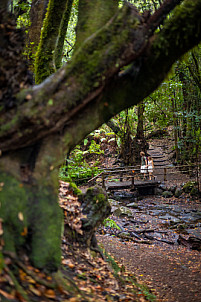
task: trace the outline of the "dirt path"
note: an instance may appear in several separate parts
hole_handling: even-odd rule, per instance
[[[107,251],[117,260],[121,263],[124,264],[127,269],[132,272],[142,281],[146,283],[149,287],[153,289],[157,296],[159,301],[178,302],[201,302],[201,256],[200,252],[187,250],[185,247],[172,248],[160,247],[155,245],[147,246],[130,242],[121,242],[117,237],[107,237],[98,235],[99,242],[103,244]]]
[[[155,233],[160,230],[165,230],[167,239],[175,242],[174,246],[166,243],[154,241],[151,245],[136,243],[130,241],[126,241],[110,234],[102,235],[97,235],[99,243],[103,245],[107,251],[119,262],[126,266],[127,269],[135,274],[138,279],[146,283],[157,295],[158,301],[179,302],[201,302],[201,252],[184,247],[177,244],[177,240],[180,230],[183,236],[182,226],[185,228],[184,236],[194,235],[201,238],[201,207],[201,202],[191,201],[189,196],[184,196],[179,199],[174,198],[170,199],[166,199],[162,197],[155,197],[151,196],[137,202],[138,206],[132,210],[133,218],[136,222],[132,225],[129,220],[113,216],[110,217],[119,222],[119,218],[122,225],[127,225],[126,230],[134,230],[155,228]],[[164,152],[164,140],[154,140],[150,145],[148,152],[153,158],[155,163],[155,174],[158,180],[163,181],[163,171],[157,166],[162,165],[172,167],[168,169],[166,186],[179,186],[189,180],[188,176],[181,173],[171,163],[169,159],[169,151],[167,146],[167,152]],[[121,205],[126,206],[128,204],[121,200]],[[193,216],[196,212],[198,219]],[[168,146],[168,140],[165,145]]]

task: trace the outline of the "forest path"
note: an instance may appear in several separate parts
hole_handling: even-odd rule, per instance
[[[178,245],[177,240],[180,233],[187,238],[191,233],[201,238],[201,207],[201,203],[197,200],[192,200],[188,195],[184,195],[179,198],[164,198],[161,196],[148,196],[137,202],[138,206],[136,209],[132,209],[133,215],[133,219],[117,217],[113,215],[110,218],[118,222],[127,230],[132,230],[137,231],[145,229],[155,229],[154,237],[162,231],[167,232],[167,237],[157,237],[160,238],[166,238],[170,241],[176,242],[172,245],[167,243],[154,241],[150,245],[124,240],[110,234],[103,235],[97,234],[98,242],[103,245],[107,252],[111,254],[116,260],[125,266],[127,270],[131,271],[138,279],[149,286],[155,293],[159,301],[168,302],[201,302],[201,252],[195,250],[191,250],[184,246]],[[157,177],[157,180],[163,181],[163,174],[157,165],[162,163],[166,167],[170,167],[167,174],[167,179],[166,186],[179,186],[189,180],[188,176],[181,173],[177,168],[172,165],[170,159],[171,142],[168,138],[167,141],[159,139],[151,141],[148,153],[153,157],[155,165],[154,173]],[[187,232],[183,234],[183,231],[176,227],[171,228],[178,219],[180,220],[179,224],[183,225]],[[193,226],[191,219],[194,214],[200,217]],[[131,201],[120,200],[121,204],[125,206]]]
[[[164,180],[164,170],[166,167],[166,185],[168,186],[172,186],[176,185],[178,186],[188,181],[190,177],[186,175],[181,173],[172,163],[170,159],[170,157],[172,153],[172,139],[170,138],[165,138],[163,139],[155,139],[150,141],[149,144],[148,154],[150,154],[153,159],[154,163],[154,175],[157,176],[157,180],[161,181],[162,183]]]
[[[112,255],[116,260],[125,266],[127,270],[131,272],[142,282],[148,285],[148,286],[155,294],[157,298],[157,301],[178,302],[201,302],[201,259],[200,252],[196,251],[191,251],[184,247],[170,248],[151,245],[146,245],[129,242],[123,242],[115,237],[106,237],[98,234],[98,241],[105,247],[106,251]]]

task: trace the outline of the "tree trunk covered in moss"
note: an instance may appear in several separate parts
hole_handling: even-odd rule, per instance
[[[77,49],[81,46],[85,39],[89,37],[102,27],[107,22],[114,16],[117,11],[118,7],[118,0],[113,0],[109,1],[105,0],[98,0],[94,3],[93,1],[85,0],[80,0],[79,3],[78,23],[77,28],[77,32],[76,43],[75,48]]]
[[[29,15],[30,15],[30,26],[28,32],[28,36],[27,41],[28,39],[28,49],[29,65],[31,69],[33,69],[34,61],[34,56],[37,50],[38,45],[40,41],[41,30],[43,22],[47,8],[48,0],[32,0],[31,7]]]
[[[57,69],[61,67],[63,52],[64,43],[69,22],[70,18],[73,1],[74,0],[68,0],[67,2],[65,11],[62,18],[58,40],[56,46],[54,56],[54,60],[56,68]]]
[[[43,29],[41,34],[41,38],[37,52],[36,56],[35,67],[35,80],[36,84],[39,84],[54,72],[56,71],[56,69],[53,58],[54,58],[54,53],[59,35],[60,26],[64,11],[66,10],[66,6],[67,0],[50,0],[48,5],[47,12],[44,22]]]
[[[49,268],[50,261],[52,270],[58,268],[60,260],[60,248],[61,220],[59,206],[56,200],[58,185],[57,179],[59,166],[65,158],[65,154],[90,132],[122,110],[136,104],[154,91],[165,77],[175,60],[201,40],[200,24],[201,14],[201,0],[186,0],[168,17],[161,31],[154,32],[180,0],[167,0],[159,10],[148,18],[139,14],[131,5],[125,4],[114,16],[111,20],[82,43],[74,54],[71,61],[39,85],[25,89],[18,93],[21,86],[22,76],[14,96],[15,106],[0,111],[0,142],[1,154],[0,161],[3,204],[0,209],[0,218],[4,217],[3,228],[5,243],[9,248],[18,252],[18,248],[26,250],[36,266]],[[47,39],[47,49],[50,50],[49,43],[55,44],[59,26],[47,27],[45,21],[42,39]],[[52,62],[46,64],[47,72],[45,76],[43,55],[40,47],[42,66],[39,62],[39,55],[37,58],[39,82],[52,72]],[[59,25],[62,17],[61,6],[65,1],[58,1],[58,10],[53,12]],[[14,76],[8,79],[5,75],[7,71],[3,70],[2,74],[6,80],[0,87],[8,86],[8,92],[14,81]],[[39,245],[43,240],[48,249],[39,257]],[[122,73],[121,68],[129,64],[130,68]],[[14,198],[10,189],[12,185],[17,194]],[[51,4],[55,1],[50,1],[49,8],[49,17],[52,13]],[[6,207],[11,204],[12,198],[12,208],[8,214]],[[0,59],[2,62],[5,55],[2,51]],[[13,239],[16,229],[17,242]],[[1,42],[3,30],[1,26],[0,35]],[[47,60],[53,54],[48,52]]]

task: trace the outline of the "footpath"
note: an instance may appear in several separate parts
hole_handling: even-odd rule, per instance
[[[108,226],[100,229],[97,236],[99,242],[115,259],[126,267],[130,271],[141,281],[147,284],[151,290],[156,294],[158,301],[179,302],[201,302],[201,251],[187,244],[186,245],[180,244],[178,240],[181,235],[186,241],[191,236],[201,239],[201,203],[198,199],[194,199],[187,194],[182,194],[177,199],[175,196],[165,197],[161,195],[149,196],[145,196],[141,198],[137,198],[129,192],[115,192],[110,197],[110,202],[112,206],[112,213],[110,218],[117,223],[121,230],[116,230]],[[154,157],[155,167],[155,174],[159,180],[163,181],[163,177],[157,167],[157,164],[163,164],[169,166],[174,173],[167,174],[167,182],[161,185],[169,186],[180,185],[188,180],[188,176],[181,173],[172,166],[167,153],[165,153],[161,145],[154,142],[150,145],[149,154]]]

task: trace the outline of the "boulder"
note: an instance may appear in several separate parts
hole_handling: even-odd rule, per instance
[[[178,188],[175,190],[174,196],[178,198],[179,197],[181,196],[182,192],[182,190]]]
[[[197,186],[197,183],[192,181],[188,181],[190,182],[185,183],[183,187],[183,191],[186,193],[190,193],[193,188]]]
[[[114,215],[119,216],[124,216],[122,215],[127,216],[132,216],[132,211],[126,207],[122,206],[118,208],[113,212]]]
[[[172,197],[173,195],[174,194],[170,191],[164,191],[162,194],[163,197],[168,198]]]
[[[127,207],[136,208],[134,209],[138,208],[138,204],[134,202],[127,204]]]

